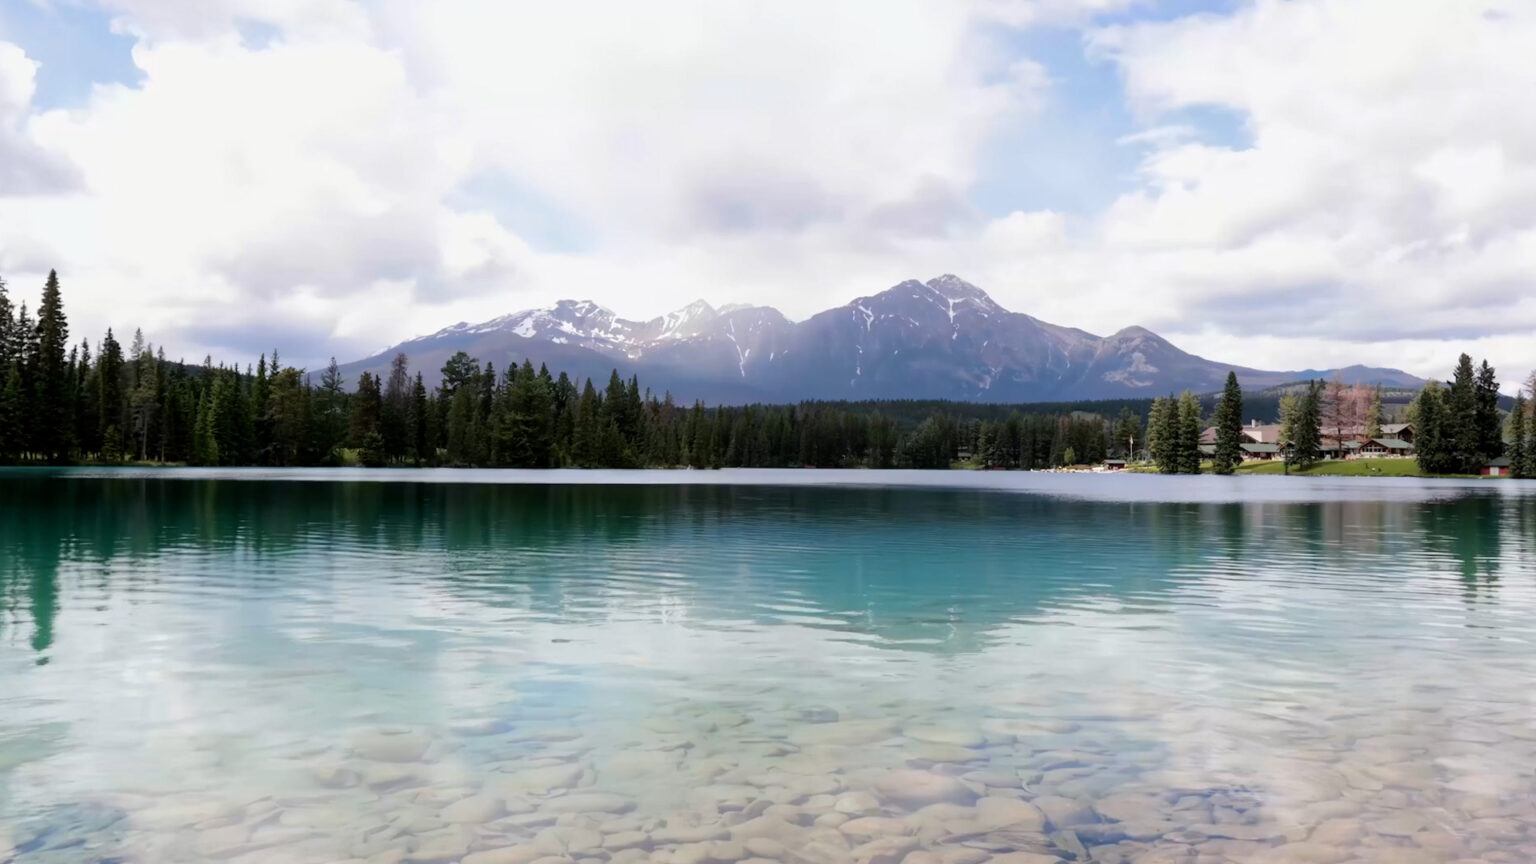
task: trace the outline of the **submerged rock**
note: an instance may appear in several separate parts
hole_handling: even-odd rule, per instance
[[[860,815],[870,815],[880,812],[880,803],[878,798],[866,791],[857,791],[844,794],[838,798],[833,806],[837,812],[855,816]]]
[[[535,846],[519,845],[471,853],[463,857],[460,864],[529,864],[548,855],[547,851]]]
[[[1078,800],[1056,796],[1041,796],[1033,799],[1031,803],[1045,814],[1050,823],[1059,829],[1091,824],[1100,821],[1092,807]]]
[[[1066,860],[1059,856],[1047,853],[1029,852],[1013,852],[993,856],[988,864],[1066,864]]]
[[[1043,831],[1046,823],[1046,815],[1033,804],[1015,798],[987,797],[977,801],[975,807],[975,821],[984,830],[993,830],[1001,828],[1011,828],[1030,831]]]
[[[489,795],[475,795],[459,800],[442,809],[441,817],[445,822],[464,824],[484,824],[493,821],[506,814],[502,799]]]
[[[623,795],[608,793],[585,792],[572,794],[550,800],[541,805],[541,811],[549,813],[624,813],[634,809],[635,803],[633,799]]]
[[[977,748],[985,745],[987,739],[979,732],[974,730],[942,726],[914,726],[904,728],[902,732],[904,736],[912,740],[930,744],[958,746],[968,748]]]
[[[842,833],[857,837],[870,837],[894,835],[903,835],[907,833],[907,827],[902,820],[886,817],[862,817],[842,823],[838,828]]]
[[[790,742],[801,745],[858,745],[875,743],[890,738],[896,734],[897,728],[893,722],[879,720],[848,720],[808,725],[794,731],[790,736]]]
[[[875,782],[875,792],[882,800],[914,808],[939,803],[972,804],[978,797],[977,793],[957,778],[920,770],[900,769],[888,772]]]
[[[1114,821],[1127,823],[1160,821],[1162,817],[1159,799],[1147,795],[1127,794],[1111,795],[1096,802],[1092,806],[1103,818]]]
[[[883,836],[852,849],[852,856],[856,864],[900,864],[907,854],[918,847],[919,841],[916,837],[896,836]]]
[[[420,761],[431,743],[431,738],[424,733],[416,730],[398,729],[364,729],[353,732],[348,738],[348,745],[358,757],[368,761],[391,763],[408,763]]]

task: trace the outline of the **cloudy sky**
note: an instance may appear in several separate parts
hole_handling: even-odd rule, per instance
[[[1139,322],[1211,358],[1279,369],[1367,362],[1443,377],[1460,349],[1487,356],[1512,381],[1536,364],[1536,5],[1523,0],[617,0],[5,0],[0,3],[0,271],[19,298],[34,299],[48,267],[59,268],[76,336],[141,326],[173,356],[246,358],[275,345],[294,363],[360,356],[410,336],[568,297],[591,298],[629,317],[648,317],[696,300],[772,303],[797,318],[910,278],[954,272],[982,286],[1008,307],[1103,334]]]

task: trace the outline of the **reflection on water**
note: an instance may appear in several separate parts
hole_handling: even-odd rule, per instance
[[[781,475],[713,475],[700,485],[634,485],[491,485],[485,473],[446,474],[474,482],[289,482],[256,475],[11,472],[0,482],[0,862],[316,861],[632,864],[959,864],[1091,861],[1155,862],[1536,861],[1536,491],[1513,483],[1220,484],[1215,478],[958,478],[1014,490],[841,486],[873,475],[793,474],[800,486],[747,483]]]

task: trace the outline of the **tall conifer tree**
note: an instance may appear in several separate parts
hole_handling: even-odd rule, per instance
[[[1516,398],[1509,420],[1508,428],[1510,441],[1508,453],[1511,465],[1511,475],[1519,480],[1531,477],[1531,467],[1527,426],[1528,404],[1523,391]]]
[[[1215,453],[1213,459],[1213,472],[1217,474],[1232,474],[1242,459],[1242,391],[1234,371],[1229,371],[1223,394],[1217,408],[1215,420],[1216,426]]]
[[[35,406],[35,447],[43,457],[56,462],[66,460],[71,452],[73,433],[71,418],[67,411],[68,373],[66,357],[69,346],[67,319],[63,307],[59,282],[56,271],[50,271],[38,310],[36,366],[30,372],[36,384],[37,402]]]
[[[1201,469],[1200,439],[1201,435],[1201,409],[1199,401],[1186,389],[1179,399],[1177,411],[1177,457],[1178,473],[1191,474],[1199,474]]]
[[[1505,455],[1502,423],[1498,407],[1499,394],[1495,371],[1484,359],[1478,370],[1475,386],[1474,426],[1476,430],[1477,458],[1468,473],[1475,473],[1489,461]]]
[[[1470,356],[1464,353],[1459,358],[1450,387],[1445,400],[1442,435],[1446,452],[1447,473],[1470,473],[1476,470],[1481,447],[1478,417],[1478,401],[1476,374]]]

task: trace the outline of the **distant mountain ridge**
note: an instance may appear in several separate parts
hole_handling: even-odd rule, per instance
[[[383,372],[396,352],[404,351],[429,382],[435,384],[444,362],[460,349],[501,369],[527,358],[576,377],[605,381],[615,367],[623,376],[638,375],[646,387],[686,400],[726,403],[880,399],[947,399],[963,401],[1024,402],[1149,397],[1188,389],[1201,394],[1219,389],[1232,369],[1246,388],[1262,389],[1308,378],[1328,378],[1338,371],[1346,382],[1417,387],[1424,382],[1402,370],[1354,366],[1338,369],[1269,371],[1210,361],[1183,351],[1149,329],[1133,325],[1104,337],[1005,309],[980,288],[951,274],[924,282],[910,280],[795,323],[770,306],[735,305],[717,308],[702,300],[648,321],[625,320],[591,300],[563,300],[550,307],[520,311],[477,324],[462,322],[341,367],[351,381],[363,371]]]

